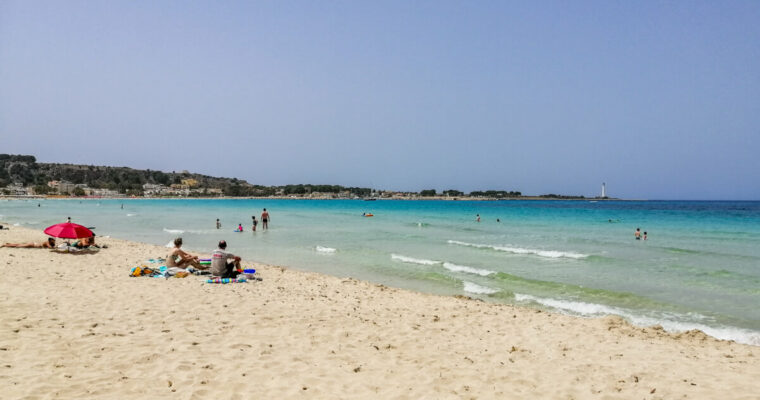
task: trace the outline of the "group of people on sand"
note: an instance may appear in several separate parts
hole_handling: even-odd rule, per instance
[[[268,230],[268,223],[270,220],[270,215],[265,207],[261,215],[262,230]],[[256,216],[252,216],[252,231],[255,232],[257,228],[259,222],[256,218]],[[218,217],[216,220],[216,229],[221,229],[222,225]],[[244,229],[241,223],[240,223],[235,231],[238,232],[243,232]]]
[[[169,253],[166,260],[166,266],[170,268],[174,267],[184,269],[189,267],[193,267],[199,270],[210,270],[211,275],[223,278],[233,278],[237,277],[240,266],[241,259],[240,257],[226,251],[227,245],[225,240],[219,241],[217,249],[212,252],[211,257],[211,263],[210,267],[200,263],[199,257],[191,255],[181,249],[183,242],[181,237],[174,239],[174,247]]]
[[[19,248],[41,248],[56,249],[56,239],[50,236],[47,241],[41,242],[10,243],[5,243],[0,247]],[[99,248],[102,248],[95,243],[95,236],[93,232],[93,236],[79,239],[72,244],[67,244],[67,245],[78,249]]]

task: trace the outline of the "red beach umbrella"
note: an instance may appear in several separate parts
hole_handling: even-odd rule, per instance
[[[47,235],[59,238],[74,239],[84,238],[93,236],[93,232],[86,227],[77,224],[66,222],[68,223],[61,223],[53,225],[45,229],[44,231]]]

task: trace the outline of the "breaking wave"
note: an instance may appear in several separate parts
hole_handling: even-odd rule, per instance
[[[446,241],[451,244],[469,247],[488,249],[522,255],[534,255],[547,258],[565,258],[580,259],[587,258],[588,255],[579,253],[550,250],[531,249],[516,247],[502,246],[498,246],[482,244],[476,244],[452,240]]]
[[[499,290],[483,286],[467,281],[463,281],[463,290],[466,292],[476,294],[491,294],[499,292]]]
[[[648,326],[659,325],[669,332],[683,332],[697,329],[712,337],[723,340],[732,340],[741,343],[760,346],[760,332],[729,326],[711,326],[690,320],[704,320],[708,318],[701,315],[682,315],[670,313],[666,316],[649,316],[639,315],[629,310],[621,308],[599,304],[550,298],[544,298],[518,293],[514,293],[516,302],[531,302],[546,306],[567,314],[589,317],[599,317],[609,315],[617,315],[626,319],[636,326],[644,327]]]
[[[338,249],[327,247],[325,247],[317,245],[315,249],[316,251],[320,253],[331,254],[335,253],[337,250]]]
[[[446,262],[444,262],[443,267],[448,270],[454,272],[461,272],[479,275],[482,276],[487,276],[497,273],[494,271],[466,266],[458,265]]]
[[[407,263],[423,265],[437,265],[442,264],[442,262],[433,260],[423,259],[419,259],[405,256],[396,254],[391,254],[391,259],[402,262]]]

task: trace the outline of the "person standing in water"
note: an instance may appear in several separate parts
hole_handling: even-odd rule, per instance
[[[641,239],[641,235],[640,228],[636,228],[636,230],[634,234],[635,238],[635,240],[639,240]]]
[[[269,213],[267,211],[265,207],[261,215],[262,224],[262,228],[263,230],[267,230],[268,228],[268,224],[270,217]]]
[[[252,216],[252,231],[255,232],[257,227],[258,221],[257,221],[255,216]]]
[[[643,234],[643,240],[647,240],[647,233],[646,230]]]
[[[479,214],[476,214],[476,221],[479,222],[480,222],[481,219]]]
[[[221,224],[219,219],[217,217],[216,222],[216,229],[220,229],[221,228]]]

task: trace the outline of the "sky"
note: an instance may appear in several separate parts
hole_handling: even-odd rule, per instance
[[[253,184],[274,185],[305,183],[369,187],[390,190],[517,190],[525,194],[598,195],[603,181],[609,196],[638,199],[760,199],[760,1],[710,1],[384,1],[6,1],[0,1],[0,153],[35,155],[39,162],[62,162],[199,173],[244,179]]]

